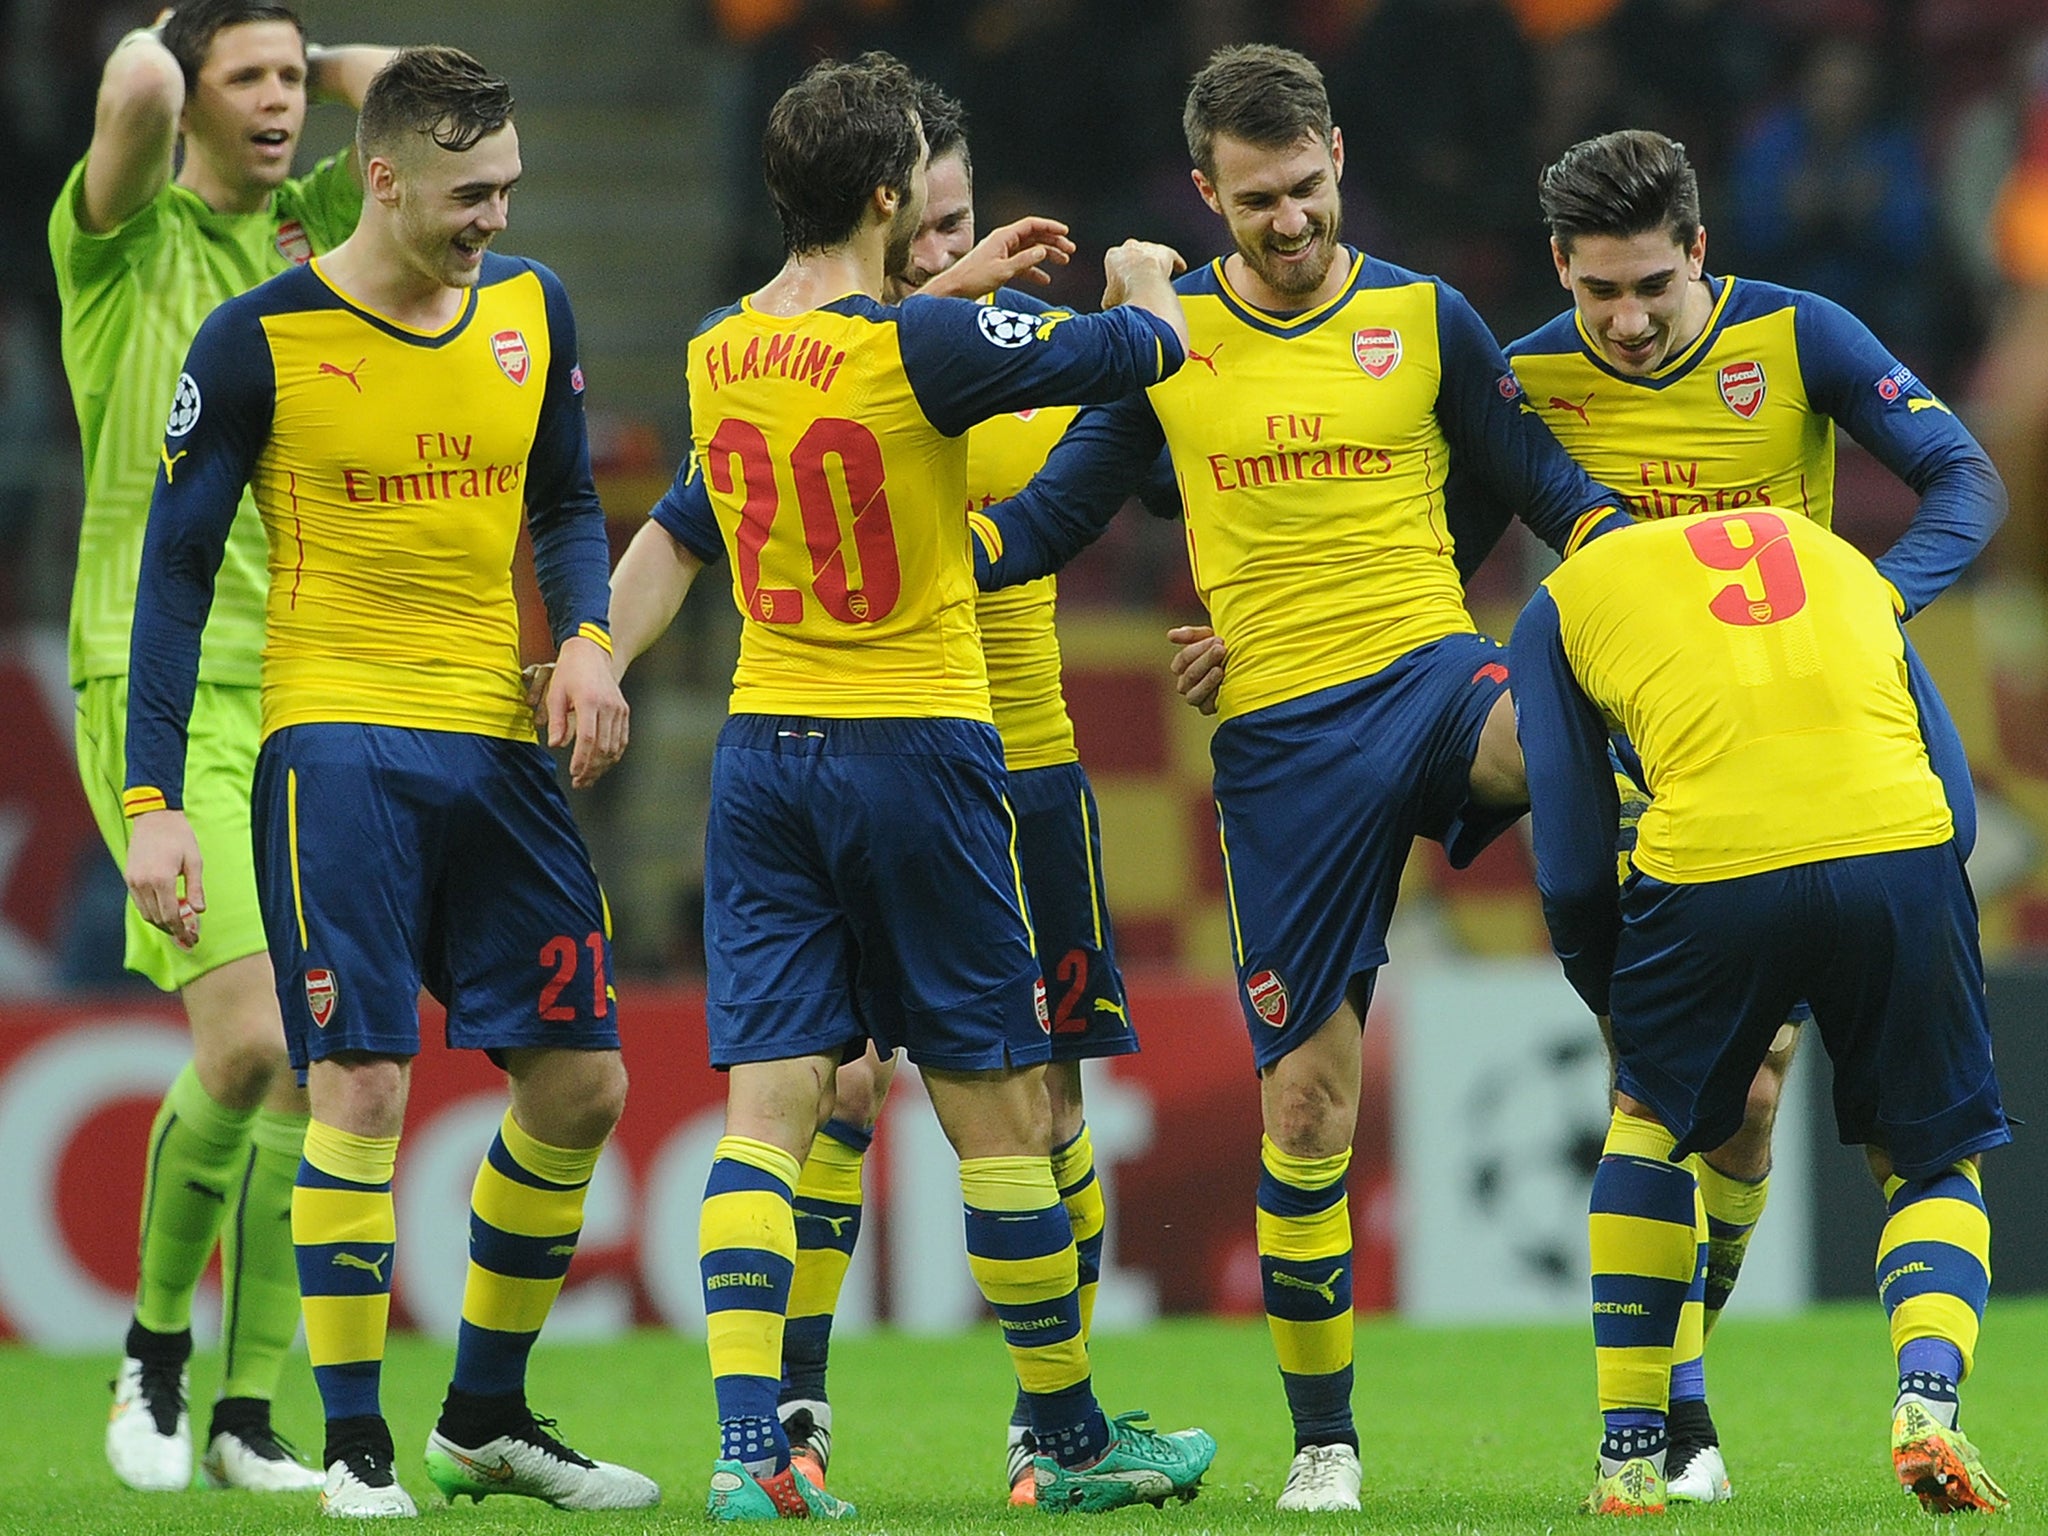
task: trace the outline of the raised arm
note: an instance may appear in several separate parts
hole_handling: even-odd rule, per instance
[[[161,22],[154,26],[131,31],[120,39],[104,65],[96,103],[94,128],[83,181],[82,224],[88,233],[103,234],[120,226],[159,194],[171,177],[178,122],[186,96],[180,64],[161,41]]]
[[[1911,617],[1951,585],[1987,543],[2007,514],[2007,490],[1987,454],[1947,406],[1890,354],[1860,321],[1832,301],[1802,294],[1795,318],[1801,372],[1812,404],[1832,418],[1922,498],[1909,529],[1874,563],[1899,595],[1900,616]]]
[[[309,99],[314,102],[344,105],[359,111],[371,80],[398,51],[389,47],[356,44],[352,45],[309,46],[307,50],[307,88]]]
[[[1547,926],[1568,980],[1594,1014],[1605,1017],[1621,923],[1614,859],[1619,806],[1603,722],[1570,669],[1562,644],[1557,609],[1547,588],[1539,587],[1514,627],[1509,658],[1518,729],[1527,774],[1539,890]]]

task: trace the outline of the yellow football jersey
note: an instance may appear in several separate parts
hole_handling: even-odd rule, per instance
[[[193,344],[168,420],[144,561],[132,698],[181,745],[183,718],[171,680],[182,666],[183,624],[211,598],[210,570],[242,483],[250,485],[268,536],[270,581],[262,671],[263,731],[309,722],[358,722],[531,740],[535,732],[521,677],[512,563],[522,517],[530,515],[537,567],[557,641],[580,631],[602,641],[607,606],[604,520],[591,483],[573,324],[561,285],[546,269],[517,258],[490,256],[454,321],[426,334],[364,309],[328,283],[318,259],[216,309]],[[153,736],[136,754],[131,704],[131,785],[177,784],[165,739]]]
[[[1183,505],[1192,577],[1231,658],[1217,701],[1225,719],[1371,674],[1421,645],[1471,629],[1445,514],[1445,487],[1454,467],[1493,487],[1560,550],[1588,511],[1612,504],[1528,413],[1500,350],[1467,302],[1439,281],[1348,251],[1349,279],[1335,299],[1306,312],[1273,316],[1234,293],[1219,260],[1177,282],[1190,329],[1187,366],[1144,396],[1081,415],[1032,485],[989,520],[987,586],[999,586],[1050,571],[1102,528],[1168,445]]]
[[[1836,431],[1839,424],[1924,499],[1912,526],[1877,562],[1911,614],[1952,583],[1990,536],[2004,512],[2004,492],[1986,455],[1955,416],[1850,313],[1816,294],[1726,276],[1717,280],[1709,322],[1695,341],[1647,377],[1622,374],[1609,366],[1573,310],[1509,346],[1507,353],[1533,409],[1591,476],[1621,494],[1639,519],[1769,506],[1831,527],[1835,501]]]
[[[1062,660],[1056,628],[1056,578],[1050,576],[977,597],[976,612],[987,668],[994,722],[1002,739],[1006,768],[1017,770],[1074,762],[1079,758],[1062,688]],[[1075,414],[1074,407],[1053,407],[995,416],[968,433],[967,500],[970,516],[1018,492],[1037,471]]]
[[[734,713],[992,719],[967,527],[969,427],[992,416],[1056,404],[1115,398],[1168,376],[1182,361],[1178,338],[1166,323],[1128,306],[1087,317],[1056,309],[1039,315],[962,300],[920,298],[895,308],[853,294],[790,319],[767,314],[746,300],[709,318],[690,345],[688,363],[694,453],[652,515],[683,545],[705,560],[731,556],[735,601],[745,619],[731,702]]]
[[[1592,542],[1545,579],[1544,588],[1555,611],[1556,653],[1581,694],[1635,745],[1652,799],[1641,820],[1632,862],[1644,873],[1673,884],[1725,879],[1823,859],[1933,845],[1953,835],[1949,803],[1930,762],[1889,588],[1865,557],[1809,520],[1766,510],[1648,522]],[[1517,678],[1525,753],[1549,751],[1556,724],[1533,705],[1541,660],[1523,640],[1541,597],[1519,627],[1511,666]]]

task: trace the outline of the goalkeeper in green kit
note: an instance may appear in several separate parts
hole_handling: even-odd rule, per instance
[[[166,414],[186,392],[179,365],[201,322],[217,304],[342,241],[356,224],[362,194],[350,154],[335,155],[298,180],[289,175],[309,96],[357,105],[389,49],[308,47],[296,15],[280,5],[194,0],[120,40],[102,72],[92,141],[52,209],[48,233],[62,306],[62,355],[81,429],[86,496],[67,637],[79,770],[98,825],[119,864],[128,838],[121,804],[129,638],[146,515],[157,473],[176,478],[177,458],[162,447]],[[110,1465],[128,1487],[168,1491],[192,1484],[193,1446],[186,1400],[192,1298],[217,1240],[222,1247],[224,1374],[201,1465],[209,1485],[284,1492],[318,1489],[323,1475],[301,1465],[270,1424],[271,1401],[300,1316],[288,1211],[306,1125],[306,1098],[291,1075],[254,884],[248,805],[259,736],[258,680],[268,574],[265,536],[246,494],[218,574],[192,718],[186,807],[207,860],[205,937],[184,950],[127,906],[125,964],[184,1001],[194,1056],[165,1096],[148,1143],[136,1301],[105,1439]]]

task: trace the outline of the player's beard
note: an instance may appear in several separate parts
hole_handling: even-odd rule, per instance
[[[911,268],[911,250],[923,217],[923,206],[913,208],[907,196],[900,204],[889,228],[884,260],[884,272],[893,275],[906,274]],[[918,274],[914,282],[898,276],[898,281],[913,289],[929,279],[929,274]]]
[[[1267,246],[1267,236],[1262,234],[1257,244],[1250,244],[1233,228],[1233,238],[1241,258],[1257,277],[1272,291],[1290,298],[1304,298],[1314,293],[1324,282],[1337,252],[1341,228],[1341,201],[1334,202],[1327,219],[1311,218],[1309,233],[1310,254],[1305,260],[1282,262]]]

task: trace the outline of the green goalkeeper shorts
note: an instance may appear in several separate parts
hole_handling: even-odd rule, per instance
[[[222,964],[268,950],[255,887],[251,840],[251,789],[260,736],[260,689],[199,683],[189,728],[183,806],[200,845],[205,906],[197,947],[188,952],[142,918],[131,900],[125,910],[125,965],[167,991],[175,991]],[[125,864],[129,825],[122,811],[128,686],[125,676],[89,679],[77,694],[76,747],[80,778],[99,829],[118,866]]]

